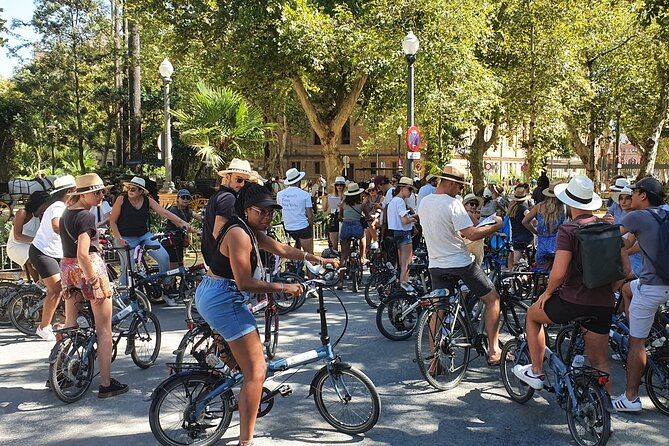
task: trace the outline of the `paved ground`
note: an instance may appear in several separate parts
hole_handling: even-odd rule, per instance
[[[347,292],[342,294],[350,319],[346,334],[338,350],[344,359],[356,365],[375,382],[382,399],[382,414],[377,426],[365,435],[353,436],[338,433],[320,418],[312,399],[307,399],[308,385],[318,367],[310,365],[295,375],[281,376],[295,389],[292,396],[278,399],[271,413],[258,421],[257,436],[263,445],[371,445],[510,444],[517,445],[543,444],[560,445],[572,444],[564,415],[550,394],[542,393],[523,406],[509,400],[499,378],[499,369],[489,367],[480,359],[475,362],[460,387],[448,392],[437,392],[423,381],[414,362],[414,339],[394,343],[379,335],[374,322],[375,312],[365,305],[363,298]],[[105,400],[97,400],[97,377],[89,394],[76,404],[64,405],[44,386],[49,366],[43,362],[50,350],[51,343],[25,337],[11,328],[0,327],[0,443],[7,445],[142,445],[157,444],[149,428],[147,413],[150,404],[145,399],[168,372],[163,364],[173,359],[172,353],[185,330],[183,308],[156,307],[155,311],[163,324],[163,340],[159,364],[147,370],[137,369],[129,358],[121,355],[113,365],[114,376],[132,387],[128,394]],[[669,434],[669,419],[654,408],[644,392],[643,403],[647,409],[641,415],[614,415],[614,433],[609,445],[666,445]],[[282,318],[279,355],[287,355],[301,352],[318,345],[318,318],[314,301],[309,301],[300,311]],[[330,299],[329,315],[333,338],[343,329],[343,311]],[[219,445],[234,441],[238,431],[236,417]],[[624,376],[620,365],[614,365],[616,392],[622,389]]]

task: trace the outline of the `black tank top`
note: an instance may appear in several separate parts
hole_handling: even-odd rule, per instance
[[[221,230],[221,231],[216,241],[216,248],[212,253],[212,261],[209,265],[212,272],[217,276],[229,279],[234,280],[234,276],[230,264],[230,258],[224,255],[220,251],[220,246],[228,230],[234,227],[241,227],[251,239],[252,247],[250,255],[250,262],[252,274],[257,265],[256,251],[253,245],[254,241],[254,237],[250,233],[248,227],[236,216],[232,216]]]
[[[126,193],[123,197],[123,202],[121,206],[121,210],[117,222],[118,229],[121,236],[141,236],[149,232],[148,228],[149,214],[149,200],[147,197],[143,197],[143,202],[140,208],[136,209],[130,202]]]

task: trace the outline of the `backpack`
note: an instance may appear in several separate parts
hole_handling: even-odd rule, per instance
[[[647,255],[645,251],[641,248],[645,258],[651,262],[657,274],[665,284],[669,284],[669,212],[662,209],[646,209],[655,219],[659,225],[658,234],[658,241],[660,249],[658,251],[658,258],[652,259]]]
[[[575,234],[579,242],[579,251],[576,261],[577,268],[582,275],[582,283],[587,288],[596,288],[608,285],[626,277],[623,269],[621,253],[623,242],[620,230],[620,225],[604,223],[598,218],[597,222],[581,225],[576,229]]]

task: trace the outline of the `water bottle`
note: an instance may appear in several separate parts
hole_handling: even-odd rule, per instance
[[[666,337],[662,336],[663,337],[658,338],[651,342],[651,346],[654,348],[658,348],[662,347],[665,343],[666,341]]]
[[[221,360],[222,359],[215,354],[211,353],[206,356],[205,361],[207,364],[209,366],[224,374],[229,374],[230,369],[225,362]]]
[[[79,327],[79,328],[83,329],[87,329],[90,328],[89,322],[88,321],[86,317],[82,315],[79,315],[76,320]]]
[[[445,318],[444,323],[442,323],[441,330],[441,335],[442,339],[444,339],[450,335],[450,330],[454,319],[454,315],[452,313],[448,313]]]
[[[583,355],[578,354],[574,356],[572,363],[572,367],[575,368],[579,368],[583,367],[585,363],[585,359]]]

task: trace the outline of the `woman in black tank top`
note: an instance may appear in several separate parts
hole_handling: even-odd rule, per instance
[[[249,183],[241,189],[235,205],[237,217],[231,218],[221,231],[217,239],[208,275],[196,289],[196,305],[200,314],[228,343],[235,359],[245,378],[239,396],[240,428],[239,445],[252,445],[256,419],[266,372],[265,360],[254,317],[246,304],[248,293],[284,293],[298,297],[303,291],[300,284],[267,283],[262,277],[264,273],[259,254],[260,249],[294,260],[305,260],[338,266],[339,262],[335,259],[324,259],[280,243],[268,237],[265,232],[271,223],[274,210],[280,208],[267,189],[255,183]]]

